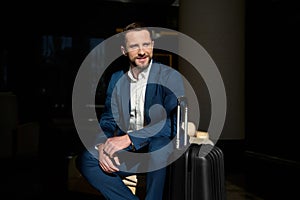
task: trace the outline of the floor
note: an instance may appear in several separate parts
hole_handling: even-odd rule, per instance
[[[1,182],[0,188],[1,196],[6,197],[6,199],[14,199],[18,200],[29,199],[54,199],[60,197],[65,197],[69,199],[78,200],[84,199],[85,200],[102,200],[101,196],[85,193],[68,191],[66,182],[67,178],[67,157],[65,162],[62,160],[54,160],[49,157],[46,159],[37,159],[33,158],[27,159],[18,159],[13,161],[9,160],[2,160],[1,169],[1,174],[0,178]],[[244,183],[245,179],[244,174],[238,173],[240,174],[231,174],[226,176],[225,186],[226,188],[226,200],[262,200],[263,198],[258,196],[255,194],[248,191],[244,188],[245,184]],[[65,165],[61,165],[63,161]]]
[[[257,195],[248,191],[242,186],[236,183],[229,180],[226,180],[225,184],[226,188],[226,199],[229,200],[261,200],[265,198],[260,197]],[[242,175],[238,175],[242,177],[239,177],[240,181],[241,180],[243,179]]]

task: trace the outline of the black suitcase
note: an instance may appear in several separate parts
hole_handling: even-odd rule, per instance
[[[224,161],[223,153],[219,147],[215,146],[210,145],[212,144],[192,144],[183,155],[177,160],[168,166],[168,173],[166,181],[165,199],[172,200],[226,200],[225,182]]]
[[[210,144],[190,144],[190,146],[185,150],[183,154],[179,147],[181,145],[177,145],[178,150],[173,153],[182,154],[177,160],[168,166],[164,199],[169,200],[225,200],[226,198],[225,181],[224,158],[222,150],[217,146]],[[184,114],[182,119],[187,123],[187,104],[184,103]],[[185,130],[183,134],[187,135],[187,130]],[[182,108],[178,107],[178,115],[180,109],[183,110]],[[188,143],[185,140],[183,146]],[[179,106],[182,106],[180,101]]]

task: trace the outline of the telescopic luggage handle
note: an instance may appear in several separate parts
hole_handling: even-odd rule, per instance
[[[188,125],[188,107],[187,98],[184,96],[182,96],[177,98],[177,125],[176,142],[176,148],[179,149],[180,149],[180,135],[181,125],[183,121],[184,123],[183,131],[184,135],[184,139],[183,144],[185,147],[187,144]]]

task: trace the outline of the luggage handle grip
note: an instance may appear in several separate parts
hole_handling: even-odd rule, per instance
[[[184,140],[183,145],[186,146],[187,144],[188,126],[188,108],[187,99],[185,96],[181,96],[177,98],[177,122],[176,145],[176,149],[180,149],[180,140],[181,116],[183,116],[184,126]],[[183,114],[181,113],[183,110]]]

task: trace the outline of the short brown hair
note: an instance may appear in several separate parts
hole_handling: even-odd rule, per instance
[[[143,22],[134,22],[130,24],[129,24],[124,28],[123,29],[123,42],[125,45],[126,41],[126,37],[125,37],[127,32],[131,30],[137,30],[135,31],[145,30],[149,32],[151,38],[152,40],[152,35],[151,31],[148,27],[147,28]]]
[[[128,25],[124,28],[123,27],[123,32],[134,29],[146,29],[146,27],[144,23],[142,22],[134,22]]]

